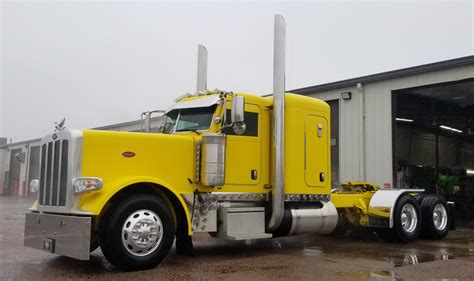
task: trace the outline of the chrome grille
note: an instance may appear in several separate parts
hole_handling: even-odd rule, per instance
[[[39,204],[45,206],[65,206],[66,204],[68,160],[69,142],[66,138],[61,140],[57,140],[44,143],[41,147],[40,178]]]

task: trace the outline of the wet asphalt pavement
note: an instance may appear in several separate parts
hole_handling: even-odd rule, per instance
[[[90,261],[80,261],[23,247],[24,214],[33,201],[32,198],[0,197],[0,280],[49,280],[82,279],[102,280],[155,279],[177,280],[190,279],[262,280],[277,279],[344,280],[474,280],[474,228],[461,227],[456,231],[450,233],[446,239],[439,241],[420,240],[419,242],[407,244],[395,244],[382,242],[373,234],[364,234],[350,233],[344,237],[332,237],[311,235],[252,241],[223,241],[212,238],[207,235],[196,235],[194,239],[195,257],[177,256],[173,249],[168,258],[158,267],[152,270],[136,272],[123,272],[111,266],[106,260],[99,249],[92,253]]]

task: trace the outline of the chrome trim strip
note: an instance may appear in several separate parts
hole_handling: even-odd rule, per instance
[[[268,201],[270,198],[269,193],[242,193],[222,192],[216,193],[218,192],[214,193],[211,193],[211,196],[215,196],[218,202],[226,201]]]
[[[270,201],[270,193],[248,193],[226,192],[213,192],[211,193],[196,193],[207,200],[211,200],[221,202],[229,201],[231,202],[235,201],[236,202],[251,202]],[[285,202],[298,202],[302,203],[307,202],[330,202],[330,195],[326,194],[286,194],[284,198]],[[193,201],[193,194],[181,194],[183,198],[187,198],[187,199],[191,205]]]
[[[195,146],[196,151],[195,166],[195,184],[200,183],[200,179],[201,169],[200,171],[201,163],[201,141],[196,141]]]
[[[328,194],[286,194],[285,197],[285,202],[330,202],[330,195]]]

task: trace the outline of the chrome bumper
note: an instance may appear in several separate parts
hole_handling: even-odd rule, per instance
[[[91,217],[68,216],[47,214],[31,213],[25,214],[25,222],[24,245],[29,247],[46,251],[52,253],[82,260],[89,260],[90,253],[91,225]]]

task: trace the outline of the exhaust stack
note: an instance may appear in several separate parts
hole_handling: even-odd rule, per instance
[[[200,44],[199,46],[198,44],[198,53],[197,74],[197,93],[201,92],[205,92],[207,89],[207,62],[208,54],[207,50],[205,46]]]
[[[273,109],[274,119],[273,140],[274,144],[273,151],[274,167],[272,183],[272,212],[268,227],[268,231],[275,231],[280,225],[283,219],[284,207],[284,136],[285,90],[285,55],[286,33],[286,22],[282,15],[275,15],[274,30],[274,55],[273,78]]]

